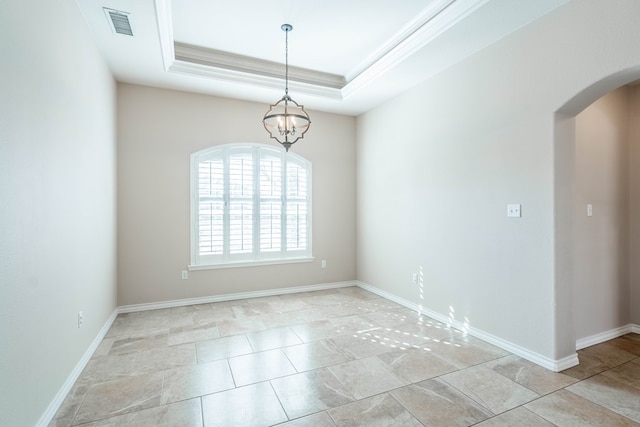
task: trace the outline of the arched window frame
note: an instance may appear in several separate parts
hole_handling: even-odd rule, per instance
[[[312,181],[312,166],[310,161],[296,154],[260,144],[228,144],[210,147],[191,154],[190,171],[191,219],[191,259],[189,268],[193,270],[202,269],[312,261]]]

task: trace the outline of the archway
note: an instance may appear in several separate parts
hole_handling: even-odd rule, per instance
[[[565,368],[578,363],[576,355],[576,328],[574,316],[574,291],[573,258],[575,250],[574,243],[574,228],[573,224],[575,171],[575,117],[586,108],[606,94],[620,87],[640,78],[640,67],[634,67],[609,76],[580,91],[565,103],[555,114],[554,145],[554,234],[555,238],[554,247],[554,286],[556,306],[555,343],[556,357]]]

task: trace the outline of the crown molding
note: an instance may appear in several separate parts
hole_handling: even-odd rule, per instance
[[[281,63],[263,60],[251,57],[210,49],[178,42],[174,42],[175,56],[175,61],[189,62],[226,70],[259,75],[273,78],[282,79],[284,67]],[[345,78],[342,76],[293,66],[289,66],[289,80],[319,86],[336,89],[341,89],[346,83]]]
[[[348,83],[343,89],[343,96],[346,98],[367,85],[412,55],[490,0],[443,0],[426,9],[418,17],[399,32],[397,37],[390,41],[382,54],[377,59],[347,76]]]
[[[170,0],[155,0],[155,7],[160,41],[160,45],[163,63],[165,71],[169,71],[170,67],[175,60],[174,44],[173,39],[173,27],[171,21],[172,12]]]
[[[279,90],[283,90],[283,80],[281,75],[277,78],[256,73],[234,70],[186,61],[176,59],[170,66],[168,71],[179,73],[189,74],[237,83],[251,85],[269,89]],[[340,89],[313,84],[289,80],[289,88],[296,92],[338,100],[342,100],[342,94]]]
[[[436,16],[457,0],[440,0],[433,3],[418,14],[390,39],[370,55],[363,62],[348,73],[345,77],[349,82],[382,60],[387,56],[393,53],[394,50],[401,49],[403,43],[416,35],[418,30],[424,26]]]

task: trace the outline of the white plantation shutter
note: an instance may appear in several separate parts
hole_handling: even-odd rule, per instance
[[[267,146],[239,144],[231,144],[203,150],[192,155],[192,266],[212,266],[243,263],[247,264],[295,259],[307,259],[311,257],[311,164],[302,157]]]
[[[229,217],[229,254],[243,254],[252,253],[253,249],[253,223],[254,219],[253,200],[254,187],[253,178],[253,157],[251,152],[235,153],[229,155],[227,180],[229,189],[228,193]]]
[[[282,248],[282,188],[283,184],[282,179],[282,155],[276,156],[269,153],[263,153],[260,159],[260,251],[264,253],[270,252],[275,253],[280,252]]]
[[[287,236],[286,247],[287,251],[295,251],[306,250],[308,243],[308,232],[309,228],[308,219],[308,181],[307,170],[298,164],[291,162],[287,164],[286,213],[286,232]]]
[[[198,224],[200,235],[198,249],[200,254],[207,255],[221,255],[223,252],[223,236],[224,194],[223,163],[221,159],[207,160],[198,164],[198,193],[199,197],[198,210]]]

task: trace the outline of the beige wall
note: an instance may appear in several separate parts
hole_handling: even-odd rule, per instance
[[[561,240],[570,233],[573,202],[557,197],[572,181],[570,148],[555,139],[571,135],[571,130],[556,126],[556,111],[574,115],[609,90],[639,77],[640,53],[640,31],[633,17],[640,15],[640,2],[622,0],[612,3],[595,0],[573,1],[404,94],[357,118],[358,279],[446,316],[453,308],[456,319],[550,361],[561,361],[575,353],[571,245]],[[506,218],[507,203],[522,203],[522,219]],[[423,269],[423,299],[419,287],[412,284],[411,274]],[[633,69],[633,76],[618,72]],[[603,85],[593,85],[612,75]]]
[[[306,137],[294,145],[291,150],[311,161],[313,170],[313,248],[314,262],[306,263],[191,271],[188,280],[181,280],[181,271],[187,268],[190,254],[189,243],[189,165],[191,153],[218,144],[245,142],[271,144],[260,121],[269,105],[119,83],[118,91],[118,305],[146,303],[355,280],[355,118],[310,110],[312,126]],[[321,259],[328,261],[326,269],[321,268]]]
[[[33,426],[45,413],[116,307],[115,124],[115,84],[96,48],[75,2],[70,0],[52,2],[27,0],[2,2],[0,9],[0,62],[0,219],[0,426]],[[77,326],[77,311],[85,312],[85,324],[80,330]]]
[[[629,281],[629,171],[632,166],[629,161],[629,125],[630,89],[623,87],[604,96],[578,115],[575,120],[575,144],[574,247],[574,318],[576,339],[582,339],[630,324],[631,303]],[[587,204],[593,205],[593,216],[587,217]]]
[[[631,311],[631,320],[635,325],[640,325],[640,261],[640,218],[640,86],[633,86],[630,90],[630,109],[629,122],[630,126],[629,137],[629,172],[630,195],[629,206],[630,230],[630,289]]]

